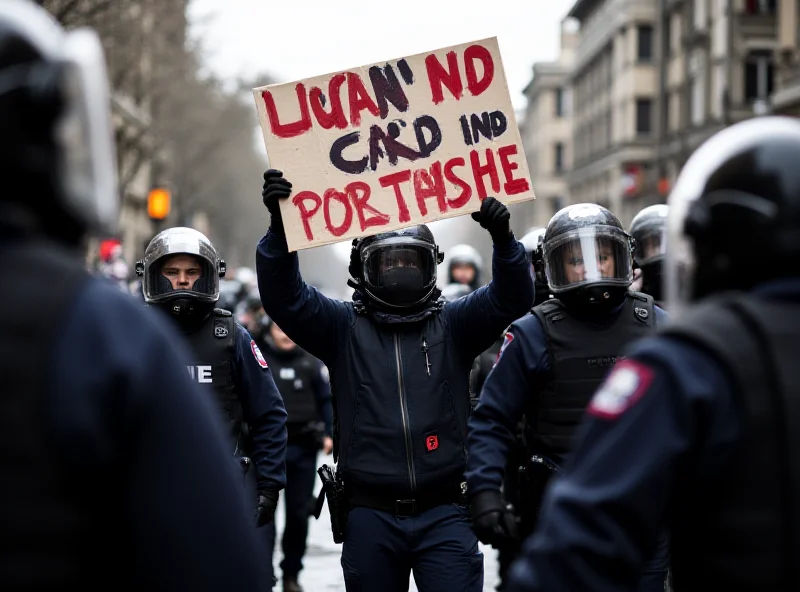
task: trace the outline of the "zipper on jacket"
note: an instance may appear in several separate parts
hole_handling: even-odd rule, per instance
[[[429,349],[426,342],[424,335],[422,341],[421,351],[425,357],[425,363],[427,375],[430,377],[430,371],[431,365],[430,365],[428,353]]]
[[[406,397],[405,393],[400,352],[399,337],[397,333],[393,336],[394,340],[397,378],[398,382],[398,393],[400,401],[407,457],[407,463],[411,492],[415,492],[416,486],[415,472],[412,451],[412,445],[410,431],[409,427],[410,421],[408,414]]]

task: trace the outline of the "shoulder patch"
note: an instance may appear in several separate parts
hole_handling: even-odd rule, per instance
[[[269,367],[262,353],[254,340],[251,340],[250,343],[251,350],[256,360],[261,367],[265,369]]]
[[[645,393],[652,382],[653,376],[653,371],[645,365],[630,359],[626,359],[618,362],[593,397],[587,409],[588,413],[601,419],[612,420],[616,419],[632,407]]]
[[[494,365],[498,363],[503,353],[507,347],[514,339],[514,335],[509,331],[507,331],[504,336],[503,342],[495,360]]]

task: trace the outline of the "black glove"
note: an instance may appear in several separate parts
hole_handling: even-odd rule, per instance
[[[261,527],[271,523],[273,521],[280,493],[276,490],[266,489],[258,492],[257,505],[254,518],[257,527]]]
[[[264,183],[262,193],[263,202],[271,214],[271,223],[270,228],[277,233],[284,234],[283,225],[279,203],[280,200],[288,198],[291,193],[292,184],[284,178],[281,171],[271,169],[264,172]]]
[[[504,204],[493,197],[489,196],[484,199],[481,205],[480,211],[471,214],[472,218],[489,232],[494,242],[501,242],[508,239],[511,234],[510,225],[510,212]]]
[[[513,506],[504,501],[500,491],[494,490],[486,490],[475,495],[470,501],[470,514],[472,518],[473,528],[478,539],[482,542],[496,547],[515,540],[518,536],[518,520],[513,511]]]

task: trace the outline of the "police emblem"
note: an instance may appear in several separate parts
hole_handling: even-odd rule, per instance
[[[222,325],[217,325],[214,330],[215,336],[218,338],[223,338],[227,337],[228,333],[228,331],[226,327]]]
[[[493,367],[498,363],[503,353],[508,346],[514,339],[514,335],[509,332],[505,332],[504,339],[500,349],[496,357]]]
[[[633,360],[625,359],[616,364],[606,380],[595,394],[587,409],[589,413],[599,418],[611,420],[616,419],[629,409],[642,397],[649,387],[653,378],[653,373],[651,369]]]
[[[254,340],[251,340],[250,344],[251,350],[255,358],[260,366],[265,369],[269,367],[259,348]]]

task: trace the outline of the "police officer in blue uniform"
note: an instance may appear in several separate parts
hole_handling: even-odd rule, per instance
[[[225,274],[225,265],[206,236],[191,228],[177,227],[164,230],[153,238],[145,251],[144,259],[137,263],[137,272],[142,276],[144,298],[149,305],[156,306],[175,321],[191,348],[194,363],[188,367],[190,375],[218,406],[229,428],[230,452],[246,468],[250,457],[254,461],[257,496],[256,523],[260,528],[272,522],[280,491],[286,484],[285,456],[287,439],[285,407],[263,354],[248,332],[235,321],[231,312],[213,307],[219,296],[219,278]],[[269,538],[265,531],[265,555]]]
[[[482,542],[500,547],[512,546],[519,533],[532,532],[539,504],[531,504],[518,525],[513,509],[503,500],[502,487],[511,487],[517,475],[504,474],[509,450],[513,446],[517,423],[525,414],[527,452],[543,462],[528,466],[529,495],[540,499],[551,468],[562,464],[571,449],[576,428],[592,394],[627,343],[636,338],[653,334],[663,314],[648,296],[628,291],[632,278],[632,240],[612,212],[595,204],[576,204],[559,211],[548,224],[542,245],[542,256],[552,297],[510,326],[496,364],[485,383],[478,404],[469,422],[467,483],[474,528]],[[650,580],[641,590],[662,590],[667,569],[663,548]]]
[[[465,441],[469,402],[468,375],[475,357],[492,343],[498,333],[530,306],[534,293],[523,248],[510,231],[508,210],[501,202],[488,196],[472,217],[491,233],[494,244],[494,281],[455,302],[445,303],[436,288],[437,265],[443,258],[429,229],[424,225],[386,232],[355,241],[349,270],[356,288],[352,303],[329,299],[301,281],[297,254],[288,252],[278,201],[291,194],[291,184],[277,171],[266,172],[263,199],[271,214],[271,227],[258,246],[256,261],[260,290],[266,312],[295,342],[325,363],[330,372],[334,403],[334,451],[350,508],[346,521],[342,562],[347,591],[406,591],[412,569],[419,589],[477,592],[483,589],[483,557],[470,524],[462,487],[465,464]]]
[[[115,163],[103,53],[97,35],[87,29],[66,33],[46,11],[28,0],[2,0],[0,6],[0,250],[3,313],[0,317],[0,481],[0,590],[98,590],[118,586],[141,590],[248,591],[262,588],[255,534],[240,492],[241,476],[230,463],[218,417],[190,380],[185,368],[188,355],[175,332],[117,288],[86,273],[83,246],[89,233],[108,236],[114,231],[119,205],[114,178]]]
[[[286,507],[286,523],[283,533],[283,560],[280,567],[283,572],[283,592],[304,592],[298,581],[298,575],[303,568],[303,558],[305,554],[311,503],[317,474],[317,456],[320,450],[329,455],[333,447],[333,411],[331,407],[331,391],[328,381],[328,370],[323,363],[300,347],[274,322],[270,322],[267,336],[264,340],[264,355],[272,371],[286,407],[289,442],[286,448],[286,489],[283,494]]]
[[[632,589],[639,570],[654,546],[661,525],[666,521],[671,531],[672,568],[675,590],[796,590],[800,577],[797,518],[800,514],[798,442],[800,376],[796,349],[800,334],[800,123],[793,118],[761,117],[731,126],[711,138],[689,158],[669,198],[668,241],[665,278],[671,321],[662,335],[633,344],[594,396],[576,453],[547,494],[541,525],[525,546],[524,556],[512,569],[513,591],[576,590],[614,591]]]
[[[633,219],[628,230],[635,242],[634,255],[634,270],[637,277],[634,281],[638,290],[653,297],[657,305],[663,307],[662,303],[664,298],[662,287],[663,263],[666,246],[666,223],[668,211],[668,206],[663,203],[643,208]]]

